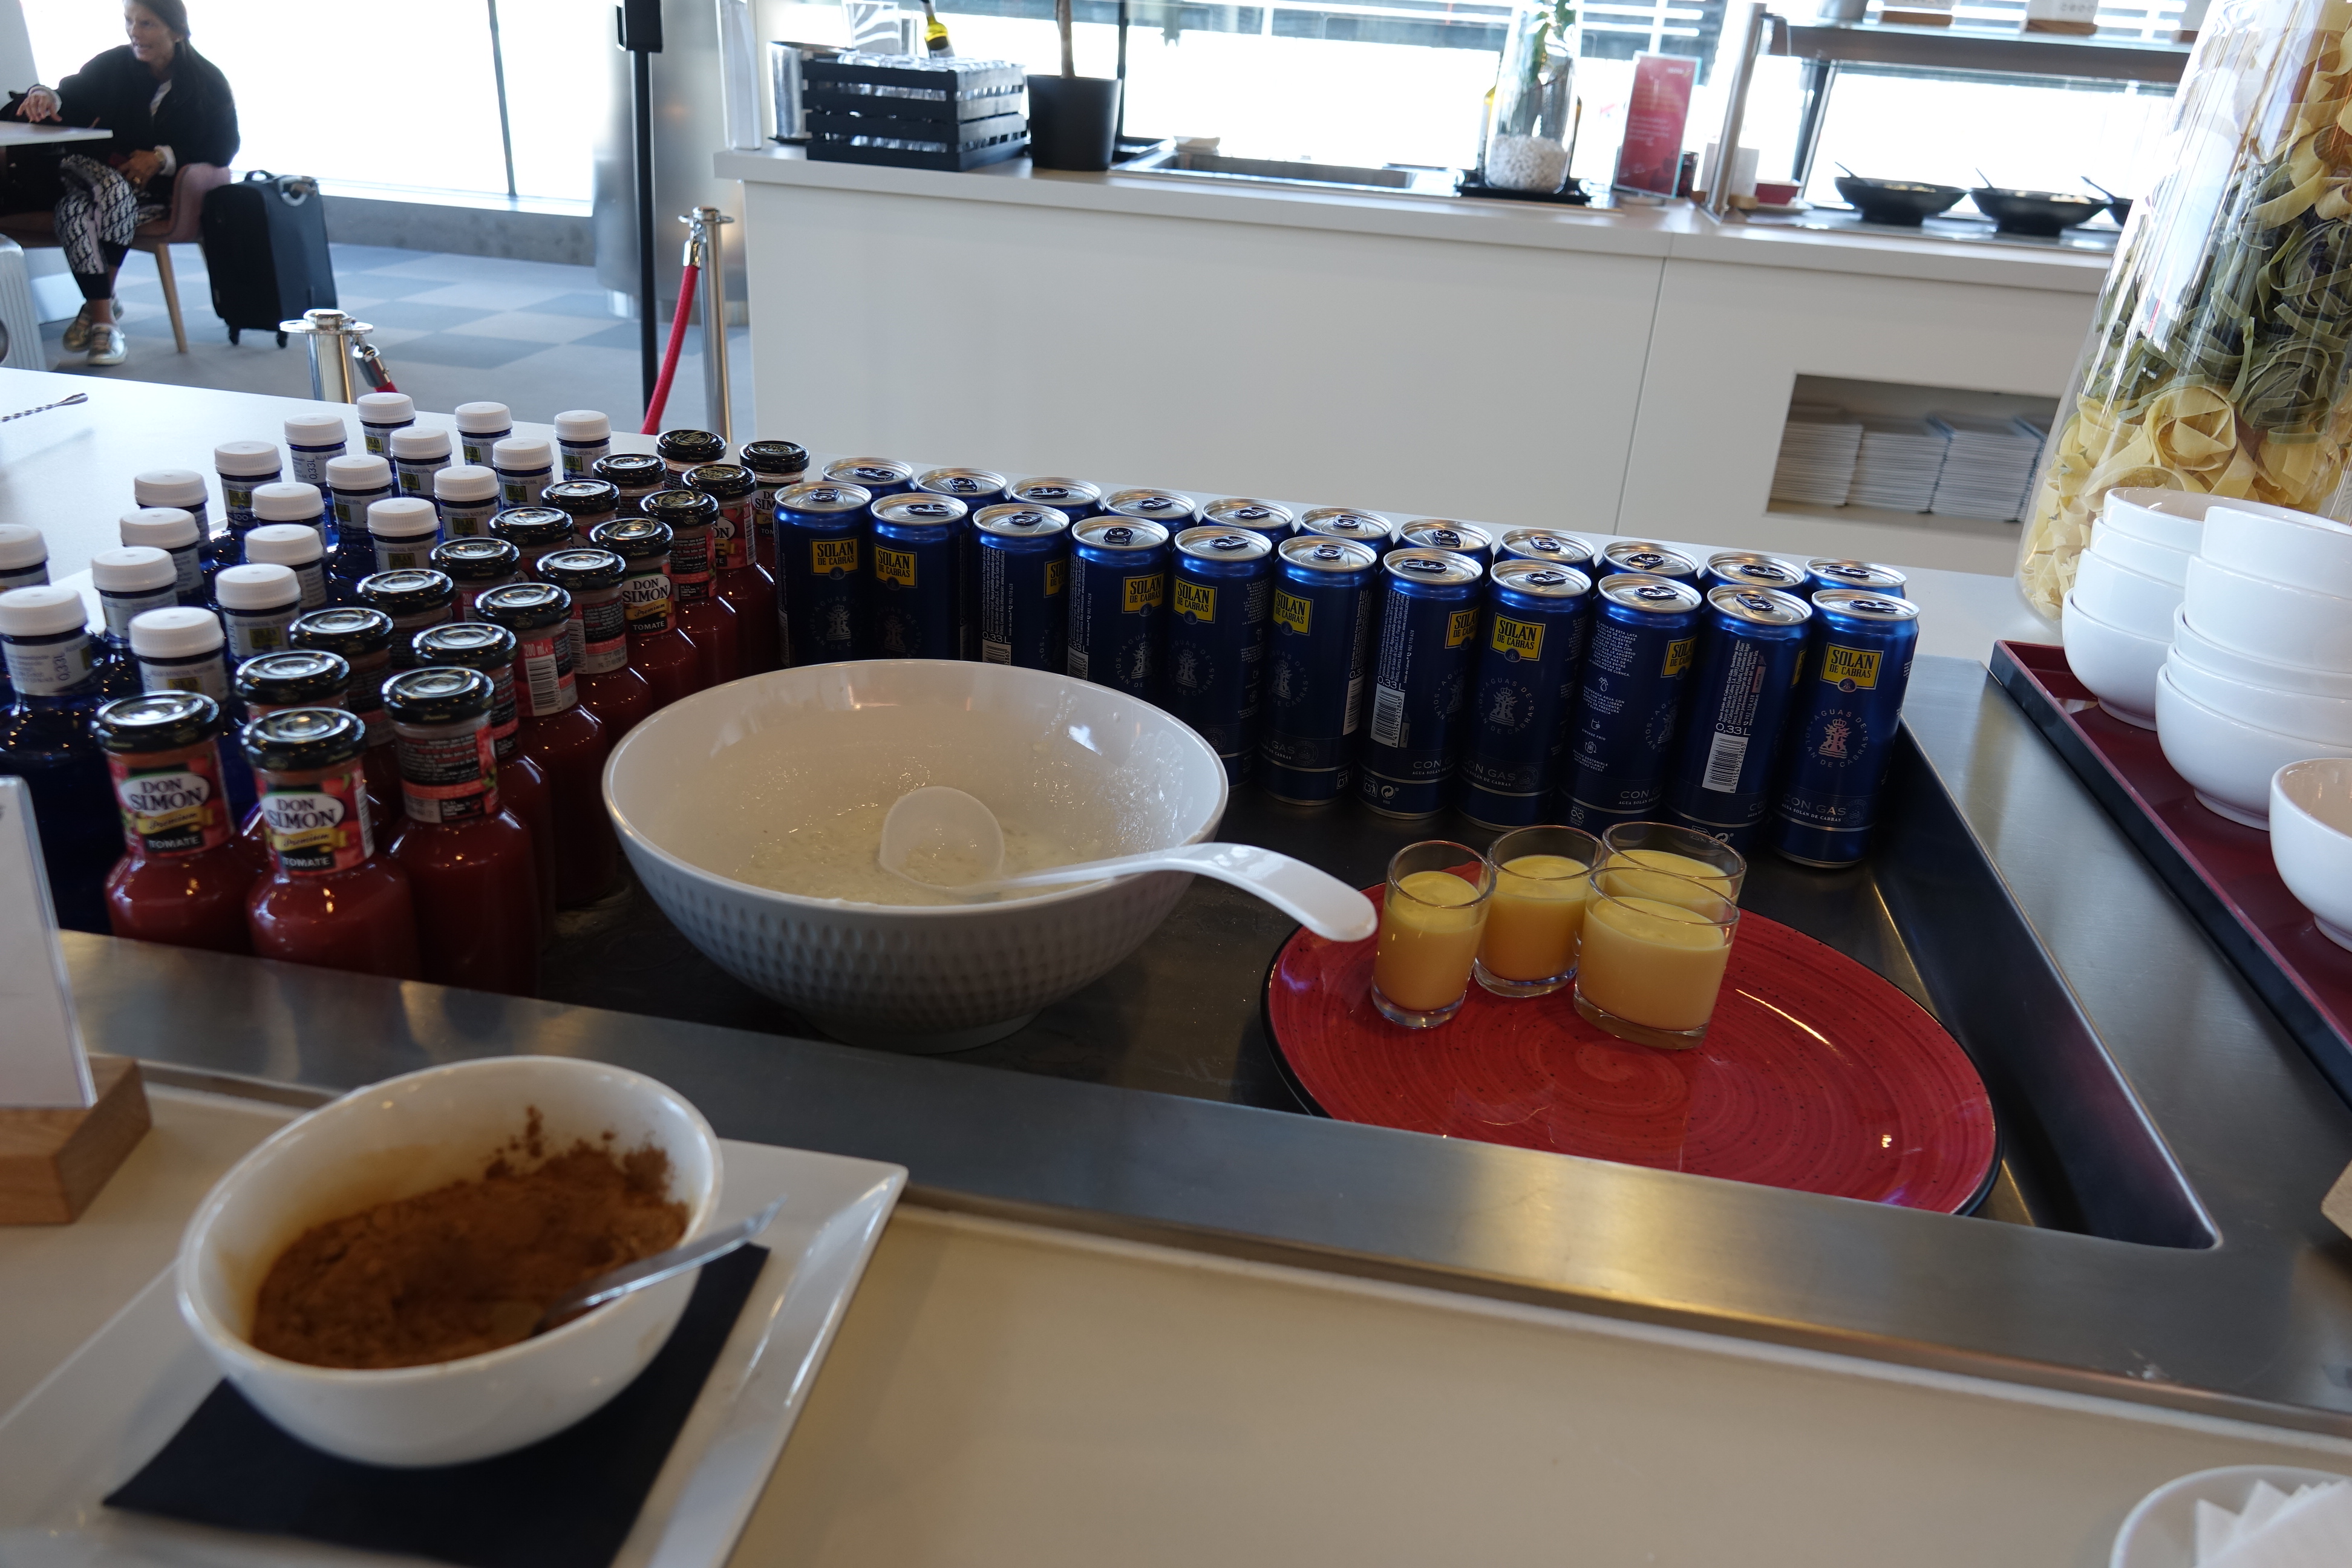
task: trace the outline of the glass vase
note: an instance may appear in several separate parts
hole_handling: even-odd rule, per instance
[[[2162,181],[2135,207],[2095,310],[2093,327],[2041,463],[2016,563],[2016,583],[2030,607],[2055,623],[2107,491],[2127,486],[2262,501],[2342,519],[2352,510],[2343,481],[2352,419],[2346,356],[2352,332],[2352,8],[2340,0],[2224,0],[2210,11],[2175,99]]]
[[[1569,5],[1521,5],[1512,16],[1499,66],[1493,111],[1482,159],[1485,184],[1496,188],[1546,194],[1560,191],[1568,174],[1571,148],[1574,67],[1578,47],[1576,13]]]

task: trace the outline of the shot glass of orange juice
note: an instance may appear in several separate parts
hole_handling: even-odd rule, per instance
[[[1646,884],[1649,895],[1675,899],[1682,889],[1683,880],[1696,882],[1720,898],[1738,903],[1744,885],[1747,863],[1738,851],[1702,832],[1664,822],[1641,821],[1613,825],[1601,835],[1606,853],[1598,865],[1633,870],[1636,875],[1623,886],[1638,893]],[[1657,873],[1669,879],[1650,879],[1647,873]]]
[[[1599,868],[1591,875],[1575,981],[1575,1005],[1582,1017],[1622,1038],[1659,1048],[1685,1049],[1701,1043],[1715,1005],[1740,914],[1738,906],[1706,884],[1671,877],[1647,865]]]
[[[1385,1017],[1405,1027],[1424,1028],[1444,1024],[1457,1011],[1466,994],[1495,886],[1494,868],[1476,850],[1451,841],[1423,841],[1399,850],[1390,863],[1374,965],[1372,1000]]]
[[[1493,994],[1515,998],[1549,994],[1567,985],[1575,973],[1577,942],[1583,918],[1589,875],[1603,856],[1601,842],[1581,828],[1549,825],[1516,829],[1496,838],[1486,856],[1495,871],[1496,884],[1474,972],[1478,983]]]

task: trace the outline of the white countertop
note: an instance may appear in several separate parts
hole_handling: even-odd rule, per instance
[[[345,405],[128,381],[97,381],[47,373],[0,370],[0,412],[49,402],[77,390],[89,392],[90,402],[0,425],[0,521],[38,526],[49,543],[51,580],[82,584],[90,553],[119,543],[119,519],[132,507],[131,476],[148,468],[185,468],[204,473],[213,486],[215,520],[220,501],[212,466],[213,447],[234,438],[282,442],[283,421],[295,415],[333,411],[346,417],[352,450],[361,450],[356,409]],[[2056,634],[2026,610],[2008,577],[1907,567],[1911,597],[1922,606],[1920,653],[1986,660],[1996,638],[2051,641]],[[651,450],[652,438],[615,430],[615,449]],[[1328,498],[1275,498],[1297,512],[1331,502]],[[1702,558],[1726,548],[1662,539]],[[447,414],[419,412],[420,423],[449,426]],[[916,457],[919,468],[968,458]],[[550,436],[550,427],[519,423],[518,433]],[[1139,480],[1109,476],[1105,489]],[[1597,543],[1616,535],[1590,534]],[[837,454],[817,453],[818,464]]]
[[[948,1214],[908,1201],[895,1213],[732,1563],[856,1568],[1055,1568],[1118,1564],[1662,1563],[1822,1568],[2097,1567],[2132,1503],[2173,1476],[2248,1462],[2352,1470],[2352,1442],[1549,1309]],[[0,1229],[0,1411],[6,1410],[172,1260],[184,1220],[219,1173],[289,1114],[277,1107],[151,1087],[154,1128],[76,1225]],[[346,1554],[254,1546],[252,1559],[344,1562]]]
[[[1792,268],[1937,282],[1969,283],[2094,295],[2104,282],[2110,258],[2102,255],[2008,246],[1818,231],[1711,219],[1687,201],[1650,208],[1603,211],[1492,199],[1417,196],[1122,174],[1034,170],[1026,159],[957,173],[812,161],[799,149],[778,147],[757,153],[720,152],[715,173],[750,184],[1330,230],[1665,259]]]

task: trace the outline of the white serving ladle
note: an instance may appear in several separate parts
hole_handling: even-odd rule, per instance
[[[1293,858],[1244,844],[1211,843],[1171,848],[1003,877],[1003,838],[998,820],[984,804],[966,792],[945,786],[925,786],[901,796],[885,817],[878,858],[883,868],[918,886],[967,899],[983,898],[1003,890],[1092,881],[1131,873],[1159,870],[1185,871],[1248,890],[1328,941],[1354,942],[1374,935],[1379,917],[1371,901],[1348,884]]]

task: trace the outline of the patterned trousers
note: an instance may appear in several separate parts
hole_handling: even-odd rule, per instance
[[[121,174],[100,159],[84,154],[67,154],[58,161],[58,174],[63,188],[54,206],[55,226],[68,265],[86,299],[103,300],[110,296],[113,276],[128,251],[142,216],[139,193]]]

